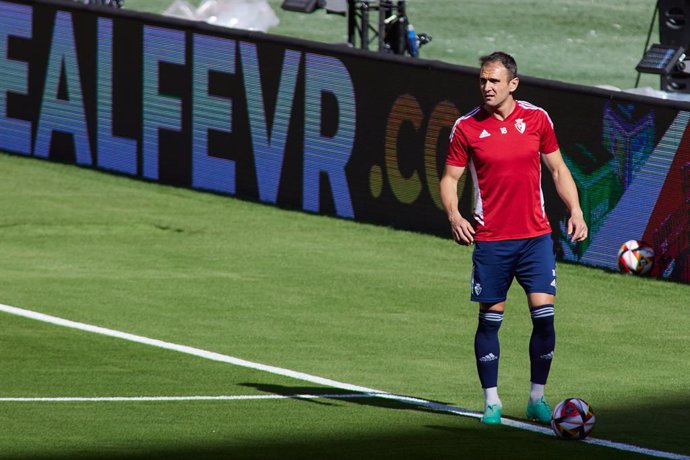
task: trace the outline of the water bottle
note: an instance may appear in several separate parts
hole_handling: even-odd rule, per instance
[[[409,53],[412,57],[417,57],[419,53],[418,37],[412,24],[408,22],[407,31],[407,45]]]

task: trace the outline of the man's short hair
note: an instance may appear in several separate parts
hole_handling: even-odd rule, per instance
[[[507,53],[501,51],[497,51],[487,55],[483,56],[479,59],[481,68],[488,63],[499,62],[508,70],[509,76],[509,81],[517,77],[518,75],[517,63],[513,57]]]

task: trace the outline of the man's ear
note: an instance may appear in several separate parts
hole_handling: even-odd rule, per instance
[[[514,77],[509,83],[509,90],[511,93],[515,91],[517,88],[519,84],[519,79],[518,77]]]

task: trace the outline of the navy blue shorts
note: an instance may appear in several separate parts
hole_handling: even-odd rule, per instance
[[[473,253],[473,265],[471,285],[471,301],[486,303],[504,302],[514,277],[527,294],[536,293],[556,294],[556,265],[553,241],[549,233],[538,237],[525,239],[487,242],[475,242],[475,247]]]

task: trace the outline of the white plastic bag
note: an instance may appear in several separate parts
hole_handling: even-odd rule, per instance
[[[279,20],[275,13],[266,0],[203,0],[199,7],[195,7],[185,0],[176,0],[162,13],[164,15],[207,22],[211,24],[234,28],[267,32],[269,28],[278,25]]]

